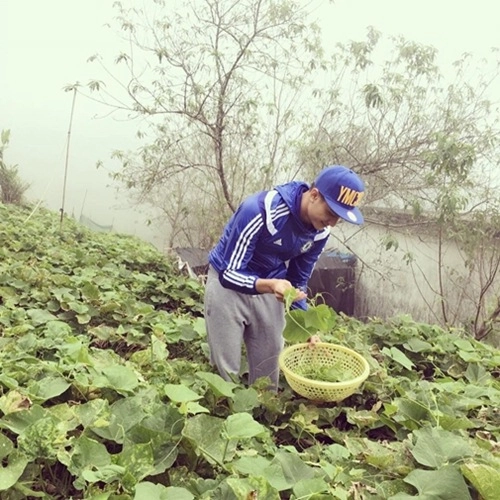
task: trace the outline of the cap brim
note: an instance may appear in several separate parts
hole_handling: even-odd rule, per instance
[[[364,222],[364,218],[360,210],[356,207],[354,207],[347,209],[332,201],[325,197],[325,200],[332,211],[341,218],[346,221],[353,224],[360,225]]]

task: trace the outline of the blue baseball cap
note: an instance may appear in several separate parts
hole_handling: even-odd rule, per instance
[[[355,224],[362,224],[364,220],[358,206],[364,194],[364,184],[357,174],[347,167],[340,165],[333,165],[325,168],[320,172],[314,182],[314,185],[322,195],[331,210],[337,215],[348,222]]]

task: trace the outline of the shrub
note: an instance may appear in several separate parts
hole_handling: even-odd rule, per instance
[[[10,136],[10,130],[3,130],[1,134],[0,155],[0,201],[5,204],[14,204],[18,205],[22,203],[24,195],[30,185],[20,178],[17,165],[11,166],[6,165],[3,159],[4,152],[8,145]]]

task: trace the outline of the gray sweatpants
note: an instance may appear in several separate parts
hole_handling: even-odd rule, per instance
[[[225,288],[220,284],[217,272],[210,266],[206,285],[204,305],[205,309],[205,319],[210,350],[211,363],[216,366],[223,378],[230,380],[229,374],[238,374],[240,370],[243,342],[245,343],[249,368],[249,380],[250,384],[260,377],[270,377],[272,388],[277,389],[279,376],[278,357],[284,345],[282,334],[285,325],[284,310],[284,305],[276,299],[273,294],[248,295]]]

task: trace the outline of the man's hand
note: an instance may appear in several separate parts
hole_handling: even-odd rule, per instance
[[[293,287],[293,285],[287,280],[276,280],[275,279],[276,283],[273,289],[273,292],[278,301],[284,302],[285,298],[285,294],[290,291],[292,291],[296,294],[292,296],[292,303],[306,298],[307,294],[300,290]]]
[[[321,342],[321,339],[319,335],[314,335],[310,337],[307,342],[308,342],[310,348],[314,348],[314,347],[317,343]]]
[[[288,280],[282,279],[258,279],[256,282],[256,288],[259,293],[273,293],[278,301],[284,302],[284,297],[286,292],[290,290],[295,290],[296,294],[293,299],[293,302],[304,299],[308,296],[306,293],[300,290],[294,288],[292,284]]]

